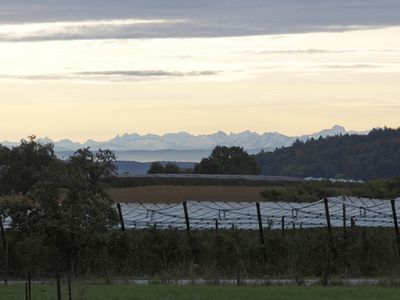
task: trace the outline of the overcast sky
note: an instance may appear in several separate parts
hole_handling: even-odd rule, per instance
[[[400,0],[338,0],[334,1],[312,0],[218,0],[144,0],[140,1],[116,0],[30,0],[0,1],[0,140],[16,140],[34,134],[55,139],[66,138],[82,141],[89,138],[107,139],[119,133],[131,132],[146,133],[161,133],[183,131],[194,133],[208,133],[220,130],[237,132],[249,129],[257,132],[276,131],[291,135],[301,134],[340,124],[350,129],[362,130],[377,126],[399,126],[400,96]]]

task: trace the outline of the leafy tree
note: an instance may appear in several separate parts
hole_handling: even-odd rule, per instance
[[[0,148],[0,195],[22,193],[24,196],[36,182],[43,181],[49,179],[56,180],[55,174],[56,174],[61,162],[56,157],[54,153],[53,145],[49,144],[41,144],[36,142],[34,135],[27,140],[21,140],[21,144],[17,147],[10,149],[3,147]]]
[[[153,162],[151,165],[149,171],[148,169],[148,174],[160,174],[165,172],[165,170],[164,165],[160,162]]]
[[[10,180],[22,174],[27,174],[11,188],[7,188],[6,192],[13,193],[21,191],[25,197],[20,201],[11,201],[2,203],[1,211],[4,216],[10,216],[12,220],[11,230],[18,238],[19,243],[35,236],[35,241],[46,247],[52,254],[54,267],[71,267],[79,252],[89,248],[95,248],[104,243],[104,234],[116,224],[117,216],[111,201],[99,179],[114,175],[115,169],[112,162],[116,158],[110,150],[100,150],[95,153],[86,148],[77,151],[65,162],[57,159],[54,155],[53,145],[43,145],[32,139],[28,141],[22,141],[20,146],[14,147],[7,155],[8,159],[4,163],[6,172],[4,178]],[[21,161],[26,162],[25,171],[18,168]]]
[[[113,162],[116,158],[114,153],[112,151],[99,149],[97,152],[93,152],[88,148],[84,148],[76,151],[69,159],[69,164],[66,164],[70,167],[70,171],[75,172],[75,176],[82,176],[89,184],[94,185],[98,184],[99,180],[103,177],[110,177],[116,174],[116,168]]]
[[[196,165],[194,169],[194,173],[211,174],[259,174],[260,170],[257,164],[256,160],[240,147],[236,147],[216,146],[213,150],[210,156],[207,158],[202,159],[200,163]]]
[[[179,167],[176,164],[169,162],[165,164],[165,173],[168,174],[177,174],[181,173],[181,171]]]
[[[165,165],[160,162],[153,162],[150,167],[148,174],[178,174],[182,173],[182,170],[175,164],[171,162],[167,162]]]

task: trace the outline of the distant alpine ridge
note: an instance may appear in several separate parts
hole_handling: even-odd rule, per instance
[[[277,148],[291,146],[297,139],[304,141],[309,139],[329,136],[349,134],[367,134],[369,131],[362,132],[348,131],[342,126],[336,125],[331,128],[327,129],[311,134],[299,136],[288,136],[275,132],[268,132],[261,134],[249,131],[245,131],[240,133],[227,133],[220,131],[213,134],[205,135],[193,135],[186,132],[170,133],[163,135],[150,134],[140,135],[136,133],[119,135],[108,141],[101,141],[89,140],[84,143],[80,143],[65,139],[58,141],[54,141],[48,138],[39,139],[40,142],[49,143],[53,143],[57,152],[67,152],[74,151],[80,148],[89,147],[92,149],[109,149],[118,152],[133,151],[151,151],[174,150],[209,150],[218,145],[231,146],[239,146],[252,153],[258,152],[262,150],[267,151],[272,151]],[[19,143],[8,141],[0,143],[8,147],[17,145]]]

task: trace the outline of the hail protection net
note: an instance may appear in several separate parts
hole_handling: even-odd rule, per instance
[[[215,228],[226,229],[233,228],[255,230],[259,228],[258,216],[256,202],[209,202],[187,201],[187,211],[191,229],[211,229]],[[342,227],[344,219],[348,227],[352,223],[358,226],[367,227],[393,227],[393,220],[391,204],[389,200],[341,196],[328,198],[328,208],[332,227]],[[273,229],[290,228],[311,228],[324,227],[327,223],[324,199],[313,203],[267,202],[260,202],[260,213],[263,226]],[[156,226],[161,229],[186,229],[186,224],[183,203],[166,204],[132,203],[121,203],[122,214],[126,228],[142,229]],[[345,205],[346,217],[344,218],[343,209]]]

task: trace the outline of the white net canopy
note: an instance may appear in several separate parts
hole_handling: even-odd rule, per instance
[[[192,229],[214,229],[217,225],[221,229],[233,228],[255,230],[259,228],[256,202],[208,202],[186,201],[190,225]],[[342,227],[344,220],[349,226],[352,221],[358,226],[367,227],[393,227],[393,217],[391,204],[388,200],[341,196],[339,197],[331,197],[327,199],[330,219],[332,227]],[[311,228],[324,227],[327,223],[324,199],[313,203],[275,202],[260,202],[260,213],[263,226],[273,229],[290,228]],[[156,226],[161,229],[175,228],[176,229],[186,229],[185,215],[182,203],[169,204],[129,203],[121,203],[121,209],[126,228],[142,229]],[[342,213],[345,206],[346,216]],[[394,201],[398,203],[399,198]]]

